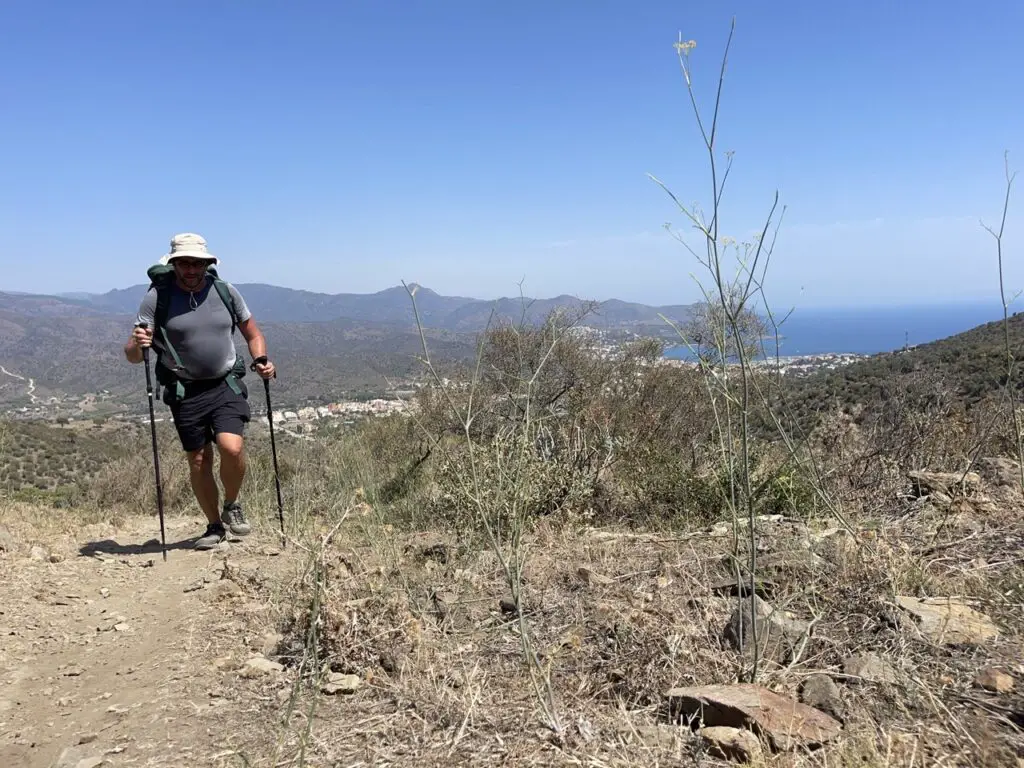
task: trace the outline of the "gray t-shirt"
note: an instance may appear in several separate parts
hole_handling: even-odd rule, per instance
[[[165,328],[169,340],[180,358],[185,370],[175,372],[179,378],[189,380],[213,379],[223,377],[231,370],[236,358],[236,351],[231,333],[231,314],[213,286],[212,278],[207,278],[206,286],[193,294],[183,290],[172,281],[168,313]],[[136,322],[145,323],[153,329],[157,298],[156,289],[150,289],[142,300]],[[228,283],[229,291],[234,300],[240,323],[248,319],[251,313],[239,292]],[[162,362],[173,369],[175,365],[173,357],[165,351],[161,334],[156,332],[153,339],[153,347],[160,352]]]

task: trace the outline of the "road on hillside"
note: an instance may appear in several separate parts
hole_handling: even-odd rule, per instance
[[[32,404],[36,404],[37,398],[34,394],[35,388],[34,380],[31,378],[26,379],[25,377],[14,373],[8,370],[0,364],[0,373],[22,381],[27,381],[27,389],[26,393]]]

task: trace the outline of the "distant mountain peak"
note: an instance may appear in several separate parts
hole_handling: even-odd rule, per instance
[[[435,296],[439,296],[436,292],[421,284],[416,282],[408,282],[405,286],[399,285],[387,290],[390,291],[399,291],[403,293],[410,291],[416,296],[422,296],[426,295]]]

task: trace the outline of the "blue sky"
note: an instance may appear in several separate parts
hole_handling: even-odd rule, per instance
[[[0,5],[0,169],[2,291],[98,291],[140,283],[175,231],[206,235],[227,279],[334,292],[370,292],[413,280],[443,293],[488,298],[525,293],[678,304],[696,300],[695,261],[662,227],[686,221],[646,174],[658,175],[684,201],[709,202],[708,169],[673,46],[678,34],[698,42],[692,58],[698,95],[709,109],[731,16],[737,19],[724,93],[719,148],[736,152],[722,216],[723,231],[740,238],[759,228],[776,189],[787,208],[767,285],[774,303],[802,307],[998,299],[994,242],[978,221],[997,222],[1004,192],[1003,156],[1024,173],[1024,103],[1019,99],[1024,4],[1014,1],[975,4],[865,2],[687,3],[589,1],[494,3],[440,0],[413,2],[36,2],[9,0]],[[1024,175],[1018,177],[1006,241],[1009,286],[1024,287]]]

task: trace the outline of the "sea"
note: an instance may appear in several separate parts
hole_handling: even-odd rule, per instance
[[[997,297],[993,301],[939,305],[794,309],[780,329],[779,355],[783,357],[830,354],[872,355],[943,339],[1002,318],[1002,307]],[[686,346],[668,347],[664,356],[677,359],[689,359],[690,353]],[[774,338],[769,352],[774,358]],[[1011,315],[1016,307],[1011,305]]]

